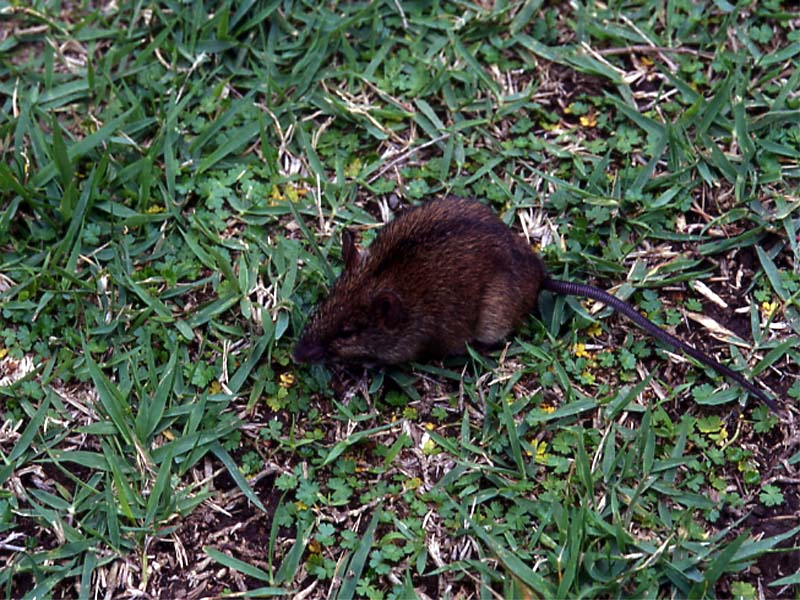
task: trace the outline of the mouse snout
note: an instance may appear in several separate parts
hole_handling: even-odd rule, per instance
[[[325,349],[319,342],[309,341],[302,339],[296,344],[293,353],[293,357],[296,362],[305,363],[314,363],[321,362],[325,357]]]

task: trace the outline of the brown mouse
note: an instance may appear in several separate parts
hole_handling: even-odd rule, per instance
[[[293,351],[297,362],[336,361],[367,364],[391,364],[464,353],[467,343],[485,347],[497,344],[518,327],[537,304],[540,291],[587,297],[601,302],[623,314],[655,338],[683,352],[740,384],[777,413],[776,403],[747,379],[644,318],[633,306],[597,287],[550,278],[540,257],[533,252],[524,239],[511,231],[488,207],[476,201],[451,197],[430,201],[406,211],[384,227],[367,250],[358,251],[351,232],[345,230],[342,238],[345,267],[328,297],[316,308]]]

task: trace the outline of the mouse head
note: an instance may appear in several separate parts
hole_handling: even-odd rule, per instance
[[[360,252],[356,247],[353,235],[348,229],[342,234],[342,251],[345,267],[327,299],[319,304],[306,325],[293,353],[296,362],[320,362],[329,360],[353,363],[387,363],[398,362],[404,358],[398,354],[401,347],[400,334],[407,321],[406,307],[400,296],[391,286],[383,285],[371,273],[368,249]]]

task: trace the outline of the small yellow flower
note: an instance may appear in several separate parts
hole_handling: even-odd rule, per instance
[[[360,158],[356,158],[348,164],[345,169],[345,176],[349,178],[354,178],[359,175],[362,169],[362,162]]]
[[[321,544],[317,540],[313,539],[308,542],[308,551],[314,554],[321,554],[322,550]]]
[[[212,381],[209,387],[209,392],[212,394],[217,394],[221,392],[222,391],[222,387],[219,381],[217,380],[213,380],[215,381]]]
[[[301,197],[305,197],[309,191],[307,189],[296,186],[291,184],[286,186],[286,196],[293,202],[297,202]]]
[[[295,501],[295,506],[298,511],[303,511],[308,509],[307,505],[301,501]]]
[[[8,353],[8,349],[0,347],[0,359],[3,359]]]
[[[586,331],[590,337],[595,337],[599,336],[602,332],[602,328],[598,322],[593,322],[586,330]]]
[[[585,344],[581,343],[576,343],[573,348],[573,354],[578,358],[591,358],[591,354],[586,350]]]
[[[581,126],[588,128],[593,128],[597,126],[597,120],[596,116],[594,112],[591,112],[587,114],[580,116],[579,119]]]
[[[718,446],[722,447],[727,443],[729,436],[727,429],[723,425],[717,432],[713,433],[709,433],[709,438],[715,442]]]
[[[429,455],[433,454],[437,452],[437,446],[434,440],[426,433],[422,437],[421,449],[425,455]]]
[[[290,373],[283,373],[279,375],[279,384],[281,388],[287,389],[292,386],[295,382],[295,378],[294,374]]]
[[[408,480],[407,488],[410,489],[415,489],[419,488],[422,484],[422,480],[419,477],[415,477]]]
[[[756,470],[755,466],[750,459],[744,459],[737,462],[737,467],[740,472],[751,471]]]
[[[148,214],[156,214],[165,212],[165,207],[163,206],[155,205],[150,207],[144,211]]]
[[[761,310],[762,316],[766,319],[771,319],[778,307],[778,303],[774,301],[770,302],[764,301],[761,305]]]
[[[435,429],[435,425],[433,423],[427,422],[429,423],[425,423],[424,426],[428,431],[432,431]]]
[[[537,445],[535,441],[536,447],[536,456],[534,460],[538,464],[545,465],[550,456],[546,453],[547,449],[547,444],[545,441],[541,441]]]
[[[547,414],[551,414],[555,412],[556,408],[553,406],[549,404],[543,404],[539,407],[543,412]]]
[[[289,183],[285,185],[283,192],[277,184],[273,186],[270,193],[270,204],[274,206],[287,200],[287,199],[293,202],[297,202],[300,198],[305,197],[308,193],[308,189]]]

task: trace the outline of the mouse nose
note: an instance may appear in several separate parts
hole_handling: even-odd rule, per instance
[[[293,352],[293,357],[296,362],[305,363],[312,363],[321,362],[325,357],[325,349],[319,342],[311,342],[301,339],[296,345]]]

